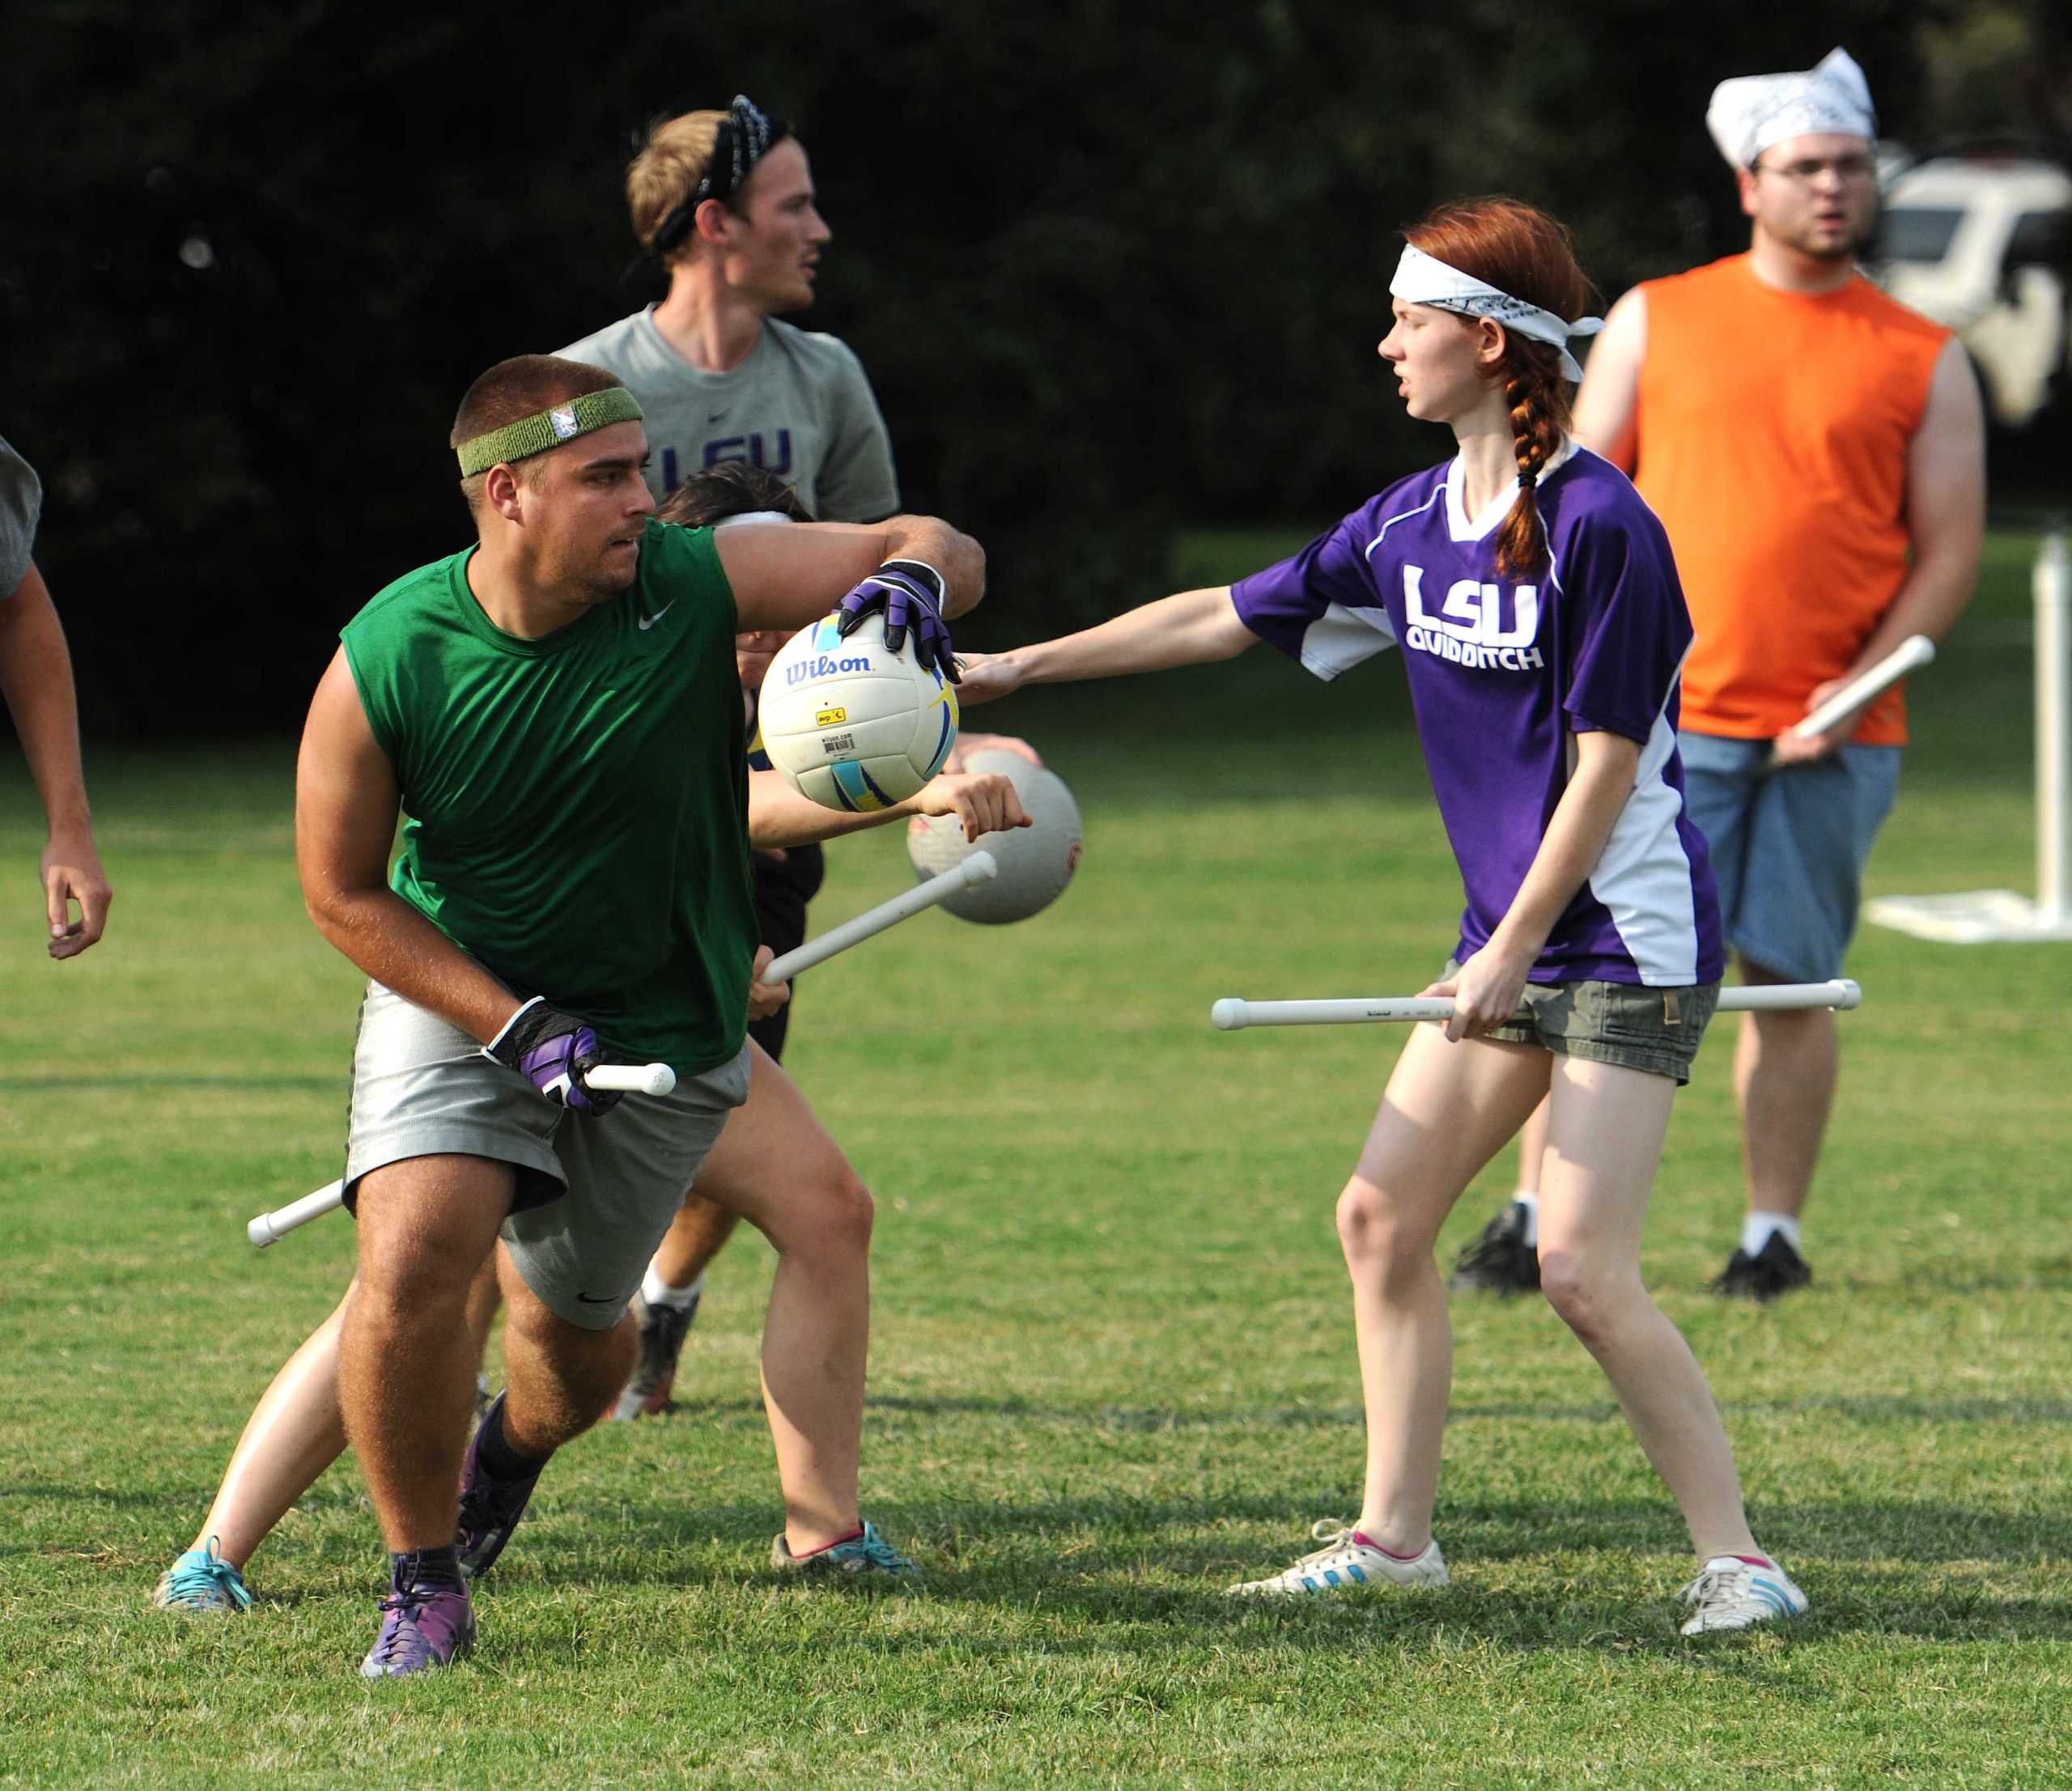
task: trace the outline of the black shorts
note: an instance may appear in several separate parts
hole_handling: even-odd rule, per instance
[[[780,956],[797,948],[806,939],[807,906],[825,881],[824,850],[819,844],[787,848],[782,859],[759,851],[752,856],[754,902],[760,941]],[[749,1035],[775,1061],[780,1061],[796,991],[793,999],[768,1017],[749,1023]]]

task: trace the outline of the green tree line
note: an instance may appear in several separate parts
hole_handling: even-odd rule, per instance
[[[1400,227],[1443,197],[1507,190],[1565,217],[1604,292],[1737,246],[1731,183],[1703,132],[1705,96],[1724,74],[1806,66],[1839,41],[1865,65],[1889,129],[1925,117],[1934,57],[2004,55],[1982,12],[2063,43],[2016,7],[1839,0],[1814,17],[1706,2],[1463,0],[1444,10],[1341,0],[1273,0],[1216,9],[1165,0],[1076,0],[1026,10],[923,0],[559,15],[459,8],[410,16],[315,0],[267,7],[70,1],[11,8],[0,74],[11,138],[0,296],[6,354],[0,429],[40,467],[50,489],[40,555],[71,628],[90,729],[138,734],[291,726],[341,623],[384,582],[465,538],[445,435],[458,393],[494,359],[563,344],[660,293],[633,257],[619,178],[644,121],[745,91],[797,121],[834,232],[811,325],[843,334],[863,355],[890,419],[909,503],[949,515],[988,542],[996,580],[980,642],[1156,595],[1175,522],[1331,518],[1437,449],[1403,418],[1374,360]],[[1977,108],[1980,88],[1942,70],[1950,104]]]

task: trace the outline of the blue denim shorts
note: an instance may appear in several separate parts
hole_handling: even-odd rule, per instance
[[[1707,841],[1728,944],[1747,961],[1790,981],[1823,981],[1838,976],[1858,918],[1862,867],[1897,792],[1900,748],[1845,745],[1826,759],[1760,775],[1772,747],[1768,741],[1743,741],[1684,732],[1679,736],[1689,817]]]

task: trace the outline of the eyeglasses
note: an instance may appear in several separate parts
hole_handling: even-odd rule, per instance
[[[1781,164],[1765,164],[1759,161],[1752,164],[1751,172],[1775,173],[1798,187],[1810,187],[1824,174],[1832,174],[1839,183],[1849,184],[1870,180],[1875,175],[1875,163],[1869,155],[1853,155],[1824,159],[1808,159]]]

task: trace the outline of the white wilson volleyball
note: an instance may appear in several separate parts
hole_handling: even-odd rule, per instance
[[[839,634],[837,614],[832,613],[795,635],[771,661],[762,688],[758,715],[761,742],[771,762],[802,795],[826,807],[850,812],[874,812],[911,798],[939,771],[956,738],[959,715],[953,685],[917,660],[911,638],[896,654],[885,647],[883,614],[873,613],[847,639]]]
[[[953,816],[915,817],[907,823],[907,852],[916,876],[923,880],[953,868],[981,847],[991,854],[999,866],[996,877],[946,895],[940,905],[949,912],[974,923],[1004,923],[1026,919],[1049,906],[1066,889],[1081,855],[1082,830],[1079,809],[1067,785],[1054,773],[1007,750],[993,749],[966,754],[963,770],[1008,776],[1034,825],[986,834],[976,843],[966,842],[961,822]]]

